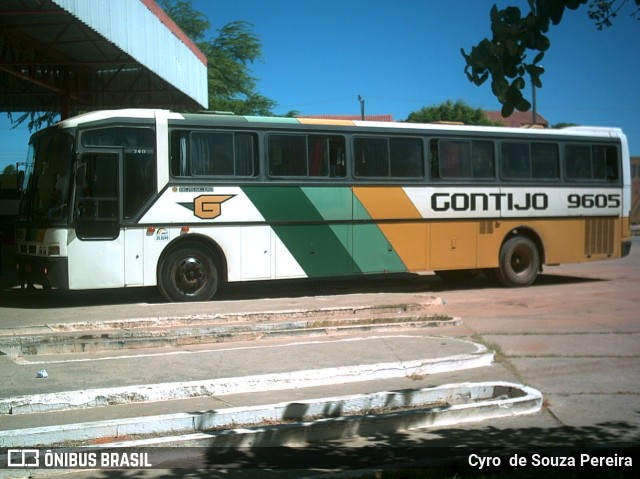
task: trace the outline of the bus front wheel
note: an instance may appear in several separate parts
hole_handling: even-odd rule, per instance
[[[540,255],[536,245],[530,238],[523,236],[514,236],[506,241],[500,250],[499,267],[495,272],[497,279],[504,285],[508,287],[522,287],[531,285],[536,279],[540,268]]]
[[[160,264],[158,283],[161,292],[170,302],[187,301],[191,302],[200,301],[208,301],[215,295],[219,284],[218,269],[213,254],[206,248],[197,244],[188,244],[177,248],[167,254]]]

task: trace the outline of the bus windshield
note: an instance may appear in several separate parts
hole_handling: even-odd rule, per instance
[[[67,219],[69,200],[69,189],[72,155],[72,138],[64,133],[56,132],[35,137],[30,144],[25,180],[26,187],[23,193],[19,213],[20,220],[58,222]]]

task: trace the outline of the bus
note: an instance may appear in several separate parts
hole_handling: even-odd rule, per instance
[[[16,232],[16,265],[21,284],[71,290],[156,286],[168,301],[208,301],[227,282],[347,276],[434,271],[444,279],[468,278],[479,272],[489,272],[507,287],[531,286],[545,265],[622,258],[631,251],[629,212],[631,204],[629,151],[625,135],[616,128],[574,127],[557,130],[535,130],[514,128],[242,116],[140,109],[92,112],[68,119],[32,135]]]
[[[630,158],[631,164],[631,180],[632,194],[631,192],[632,203],[630,215],[630,221],[632,225],[637,227],[640,223],[640,157],[635,156]]]

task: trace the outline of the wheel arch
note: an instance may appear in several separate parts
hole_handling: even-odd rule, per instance
[[[502,248],[506,242],[510,239],[514,237],[523,236],[529,238],[535,245],[538,251],[540,258],[540,270],[542,270],[542,267],[545,262],[545,251],[544,244],[541,237],[537,231],[530,227],[526,226],[519,226],[517,227],[511,228],[509,232],[505,236],[502,241],[500,248]]]
[[[204,235],[194,233],[183,235],[171,241],[163,251],[158,259],[156,266],[156,276],[160,276],[161,266],[166,256],[177,249],[189,244],[196,245],[203,247],[210,251],[218,269],[220,282],[225,283],[228,279],[228,267],[225,253],[218,243],[212,239]],[[159,277],[157,281],[159,285]]]

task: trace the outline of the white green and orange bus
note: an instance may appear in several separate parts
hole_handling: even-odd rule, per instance
[[[65,120],[32,136],[16,234],[16,265],[22,283],[62,289],[83,289],[156,286],[169,301],[203,301],[211,299],[224,282],[434,271],[444,278],[458,278],[489,271],[508,287],[532,285],[544,265],[621,258],[629,253],[631,242],[629,212],[631,205],[629,148],[620,129],[578,127],[550,130],[237,116],[216,114],[175,113],[164,110],[129,109],[93,112]]]

